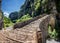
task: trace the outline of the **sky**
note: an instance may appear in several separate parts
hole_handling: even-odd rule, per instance
[[[2,10],[3,12],[8,14],[15,11],[19,11],[21,6],[23,5],[25,0],[2,0]]]

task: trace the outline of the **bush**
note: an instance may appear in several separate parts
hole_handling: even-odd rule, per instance
[[[58,34],[55,29],[52,31],[51,30],[51,26],[49,26],[48,29],[48,31],[50,38],[57,39],[57,36]]]
[[[23,16],[19,19],[18,19],[16,23],[25,21],[33,18],[29,16],[31,15],[28,14]]]
[[[3,20],[4,22],[4,28],[7,27],[11,26],[13,24],[10,19],[4,16]]]

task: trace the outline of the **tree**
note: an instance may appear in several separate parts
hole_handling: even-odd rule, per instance
[[[13,12],[11,13],[10,13],[9,17],[14,24],[16,21],[19,17],[19,16],[18,12]]]
[[[41,11],[40,6],[40,0],[35,1],[37,0],[26,0],[25,2],[21,7],[20,13],[23,15],[26,15],[27,13],[32,17],[34,17],[40,15],[40,9]]]

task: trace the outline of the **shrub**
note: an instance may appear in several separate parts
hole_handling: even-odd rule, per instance
[[[10,19],[4,16],[3,20],[4,22],[4,28],[7,27],[11,26],[13,24]]]
[[[29,16],[31,15],[28,14],[23,16],[19,19],[18,19],[16,23],[25,21],[33,18]]]
[[[55,29],[52,31],[51,30],[51,26],[49,26],[48,29],[48,31],[50,38],[57,39],[57,36],[58,34]]]

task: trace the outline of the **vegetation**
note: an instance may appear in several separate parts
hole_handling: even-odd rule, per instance
[[[13,24],[10,19],[4,16],[3,21],[4,19],[4,28],[11,26]]]
[[[50,37],[55,39],[57,36],[59,32],[60,34],[59,30],[60,27],[60,20],[59,22],[60,18],[60,14],[59,16],[60,12],[60,2],[59,4],[60,0],[54,0],[54,1],[52,0],[26,0],[22,6],[21,7],[19,11],[17,12],[12,12],[10,13],[9,18],[8,18],[4,16],[4,27],[8,27],[12,25],[14,23],[22,22],[33,18],[40,15],[42,12],[42,14],[45,13],[49,13],[49,14],[53,11],[53,7],[55,6],[52,6],[51,2],[53,2],[54,5],[54,2],[55,2],[56,6],[56,10],[58,13],[56,14],[58,14],[56,18],[57,22],[58,25],[59,23],[59,25],[54,28],[56,29],[54,29],[52,33],[50,25],[49,27],[48,30]],[[59,28],[55,28],[57,27],[59,27]]]
[[[18,12],[13,12],[9,14],[9,17],[14,24],[19,17]]]
[[[46,12],[46,8],[41,8],[45,6],[45,4],[49,1],[41,0],[26,0],[22,6],[21,5],[20,11],[16,12],[15,10],[15,12],[11,12],[9,15],[9,17],[13,23],[14,23],[18,22],[16,23],[21,22],[27,20],[28,20],[35,17],[40,15],[42,13]]]
[[[50,38],[57,39],[58,33],[57,34],[56,30],[55,28],[52,32],[51,30],[51,26],[49,26],[48,29],[48,31]]]
[[[28,15],[30,14],[28,14],[23,16],[19,19],[18,19],[16,23],[25,21],[33,18]]]

